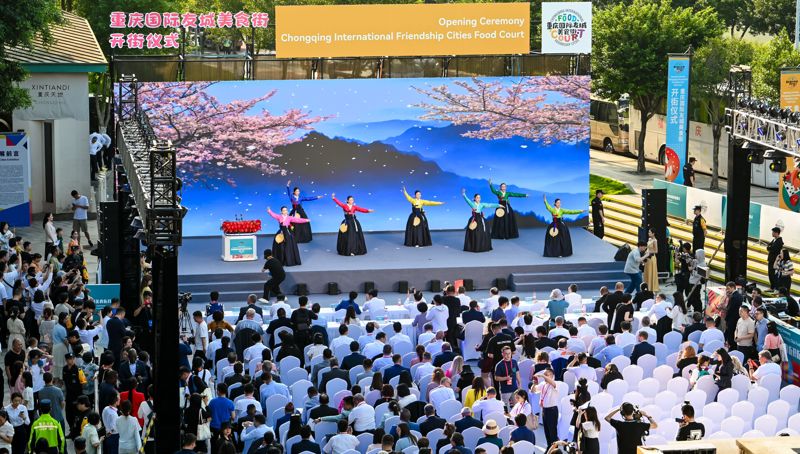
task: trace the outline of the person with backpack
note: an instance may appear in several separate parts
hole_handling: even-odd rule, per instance
[[[290,320],[294,328],[294,336],[301,350],[311,343],[311,332],[312,320],[317,319],[317,315],[307,308],[308,302],[308,296],[301,296],[298,300],[299,308],[292,311]]]

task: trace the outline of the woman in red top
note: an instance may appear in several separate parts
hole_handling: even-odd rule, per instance
[[[138,411],[141,404],[145,401],[145,397],[143,393],[137,391],[138,382],[135,377],[128,378],[127,385],[130,391],[124,391],[120,393],[120,402],[130,400],[132,405],[131,415],[137,415],[138,419]],[[139,424],[143,426],[144,421],[139,418]]]
[[[356,217],[356,212],[371,213],[375,210],[363,208],[355,205],[353,196],[348,196],[345,203],[340,202],[335,196],[335,194],[331,194],[332,199],[344,212],[344,219],[340,224],[337,242],[337,251],[339,255],[349,256],[362,255],[366,254],[367,250],[363,233],[360,223]]]

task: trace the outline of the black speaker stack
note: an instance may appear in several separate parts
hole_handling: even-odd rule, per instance
[[[120,247],[119,243],[120,239],[119,218],[119,204],[116,200],[115,201],[100,202],[99,207],[99,226],[100,238],[98,250],[101,263],[101,275],[102,283],[116,283],[120,282],[121,272],[118,252]]]
[[[669,252],[666,232],[667,228],[667,194],[666,189],[644,189],[642,192],[642,204],[641,227],[639,231],[639,242],[646,242],[648,238],[648,230],[652,229],[658,241],[658,253],[657,257],[658,269],[662,271],[669,269],[669,262],[670,256]]]

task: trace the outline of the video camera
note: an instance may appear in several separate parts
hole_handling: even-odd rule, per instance
[[[184,312],[188,312],[188,305],[192,300],[192,293],[188,292],[182,292],[180,293],[179,294],[179,299],[180,311],[186,313]]]

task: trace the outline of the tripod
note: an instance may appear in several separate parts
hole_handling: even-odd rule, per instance
[[[192,317],[187,309],[181,307],[179,313],[179,330],[180,336],[194,337],[194,329]]]

